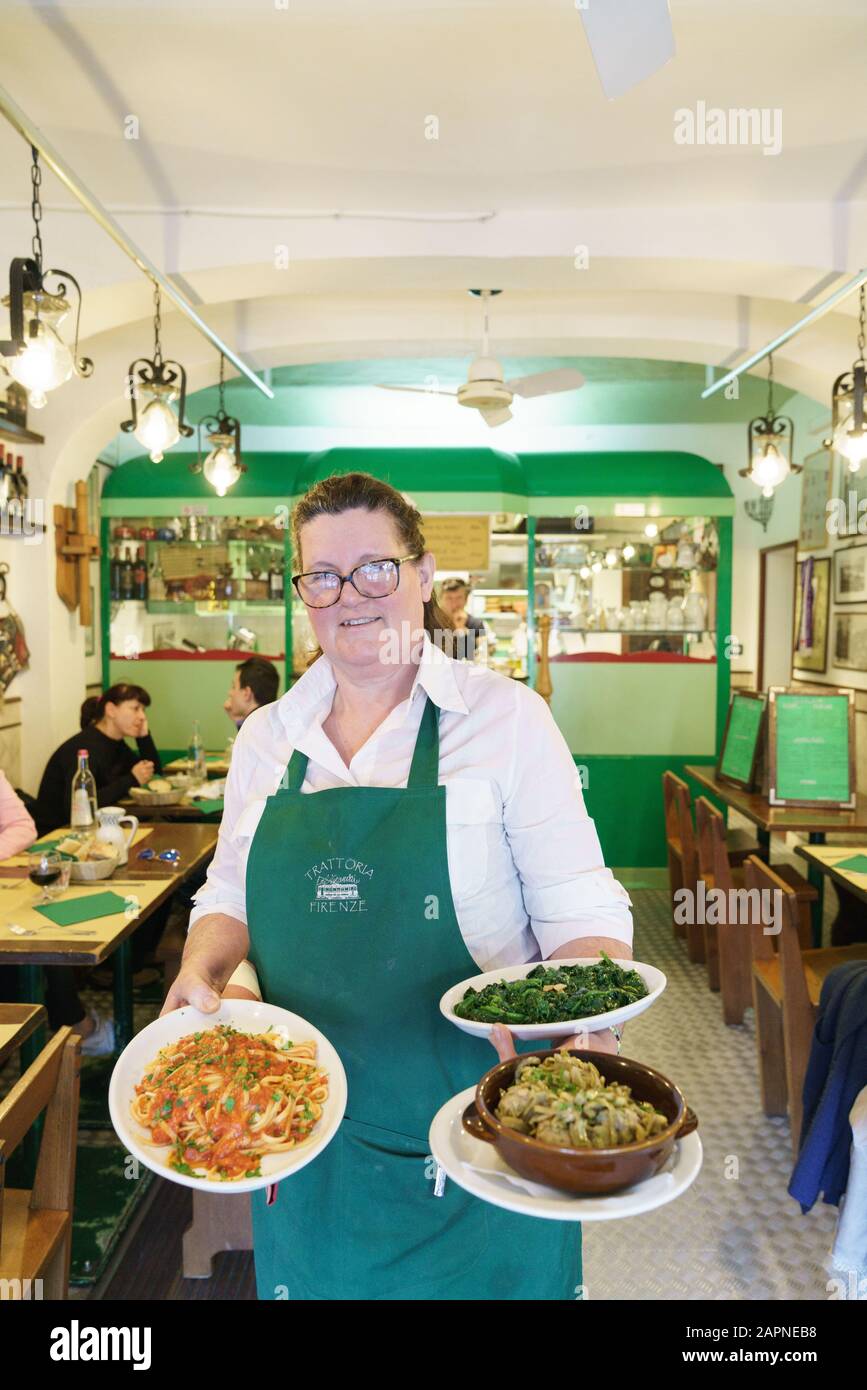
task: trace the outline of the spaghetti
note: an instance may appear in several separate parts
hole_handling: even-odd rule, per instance
[[[214,1181],[226,1181],[260,1175],[261,1158],[296,1148],[311,1136],[328,1095],[328,1076],[316,1062],[316,1044],[312,1041],[292,1043],[279,1028],[253,1035],[239,1032],[227,1024],[187,1035],[162,1048],[138,1085],[131,1106],[132,1117],[151,1133],[148,1142],[156,1146],[170,1145],[169,1167],[181,1173]]]

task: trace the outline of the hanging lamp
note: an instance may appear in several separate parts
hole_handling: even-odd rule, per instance
[[[773,392],[774,385],[773,366],[773,354],[768,354],[768,403],[765,415],[751,420],[748,425],[748,466],[739,471],[739,476],[747,478],[761,489],[763,498],[773,497],[776,488],[792,473],[799,473],[803,468],[792,463],[793,437],[794,424],[789,417],[777,416],[774,411]]]
[[[82,291],[71,272],[56,268],[44,270],[40,224],[42,219],[41,172],[37,148],[31,145],[31,212],[34,226],[31,257],[14,258],[10,264],[10,292],[1,299],[10,316],[10,339],[0,342],[6,373],[28,393],[29,404],[36,410],[47,405],[47,392],[57,388],[74,374],[86,379],[93,371],[92,359],[77,356]],[[71,349],[60,335],[59,328],[71,309],[66,283],[73,285],[77,298],[74,341]],[[54,292],[48,291],[45,282],[50,278],[58,280]]]
[[[196,473],[202,472],[219,497],[224,497],[228,489],[236,483],[241,475],[247,470],[241,459],[241,425],[237,419],[228,415],[225,409],[224,395],[225,391],[225,359],[221,353],[220,362],[219,393],[219,404],[216,416],[204,416],[198,423],[198,461],[190,466],[190,471]],[[206,458],[202,462],[201,433],[203,426],[208,429],[208,442],[212,446]]]
[[[859,296],[859,310],[858,357],[849,370],[837,377],[832,389],[832,428],[831,439],[825,441],[826,447],[831,447],[846,459],[849,473],[857,473],[867,455],[867,422],[865,418],[865,378],[867,371],[864,354],[865,346],[865,288],[862,284]]]
[[[132,433],[155,463],[162,461],[165,451],[173,446],[181,436],[188,438],[194,433],[193,427],[185,422],[186,374],[184,367],[176,361],[163,359],[160,336],[161,328],[161,302],[159,285],[154,284],[154,350],[152,359],[138,358],[131,363],[127,375],[127,388],[132,404],[131,418],[121,423],[121,430]],[[148,402],[138,411],[139,396]],[[177,415],[172,407],[176,400],[178,404]]]

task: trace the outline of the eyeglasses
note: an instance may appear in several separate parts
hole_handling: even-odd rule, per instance
[[[344,584],[348,581],[363,597],[380,598],[388,596],[396,591],[399,585],[400,568],[403,564],[421,558],[419,553],[400,558],[391,558],[365,562],[357,566],[345,576],[333,571],[323,570],[304,573],[292,576],[292,583],[305,605],[312,608],[322,608],[335,604],[340,598]]]

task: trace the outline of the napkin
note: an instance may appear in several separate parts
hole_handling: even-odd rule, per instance
[[[222,812],[224,804],[223,798],[207,799],[196,799],[193,804],[201,811],[206,814],[218,812]]]
[[[833,867],[839,869],[862,873],[867,873],[867,855],[863,854],[857,854],[845,859],[834,863]]]
[[[123,913],[126,905],[126,899],[111,891],[105,891],[49,905],[35,907],[35,910],[59,926],[68,926],[105,916]]]

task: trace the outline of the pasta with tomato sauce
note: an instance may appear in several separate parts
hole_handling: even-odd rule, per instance
[[[227,1024],[190,1034],[162,1048],[138,1085],[131,1106],[132,1117],[151,1133],[148,1142],[156,1146],[170,1145],[169,1166],[180,1173],[223,1182],[260,1174],[261,1158],[296,1148],[311,1136],[328,1095],[328,1076],[316,1061],[316,1042],[292,1042],[276,1029],[253,1035],[237,1031]]]

